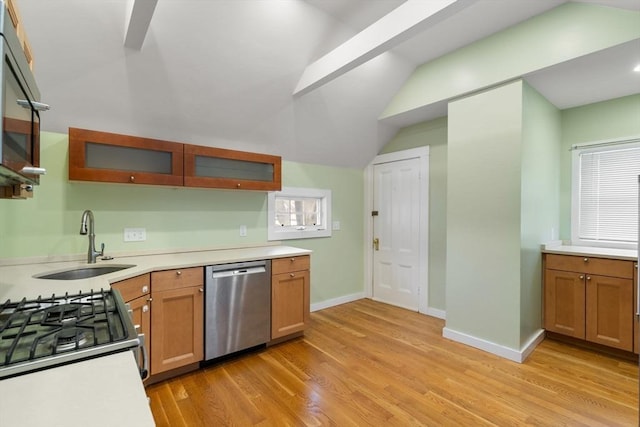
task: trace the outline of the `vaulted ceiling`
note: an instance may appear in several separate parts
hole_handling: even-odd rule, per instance
[[[564,0],[463,0],[469,4],[448,18],[426,26],[389,50],[302,95],[293,94],[306,68],[406,2],[393,0],[158,0],[156,6],[133,17],[140,20],[129,25],[131,0],[52,0],[17,0],[34,53],[36,77],[44,100],[53,108],[42,117],[42,130],[65,133],[70,126],[280,155],[286,160],[358,168],[365,166],[394,135],[398,127],[434,117],[422,117],[388,123],[377,119],[416,66],[560,5]],[[560,109],[640,92],[640,82],[615,79],[615,67],[627,66],[630,57],[640,55],[638,43],[556,67],[526,78]],[[583,84],[594,85],[608,75],[606,87],[573,85],[591,90],[568,90],[564,78],[576,79],[575,66],[594,71]],[[612,7],[640,10],[640,0],[582,0]],[[136,0],[137,7],[155,0]]]

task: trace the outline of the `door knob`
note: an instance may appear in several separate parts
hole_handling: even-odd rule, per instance
[[[374,238],[373,241],[373,246],[376,251],[380,250],[379,249],[379,238]]]

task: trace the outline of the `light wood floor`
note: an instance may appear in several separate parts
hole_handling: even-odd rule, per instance
[[[362,300],[312,313],[311,325],[304,337],[228,361],[148,387],[152,410],[158,426],[301,426],[305,425],[358,426],[515,426],[524,425],[547,426],[638,426],[638,364],[545,339],[524,364],[517,364],[442,338],[443,321],[369,300]]]

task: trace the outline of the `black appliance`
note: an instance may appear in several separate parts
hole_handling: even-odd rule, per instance
[[[136,357],[143,340],[138,335],[130,316],[128,308],[117,291],[99,290],[101,291],[45,297],[15,301],[0,302],[0,379],[11,377],[57,366],[123,351],[135,351]]]

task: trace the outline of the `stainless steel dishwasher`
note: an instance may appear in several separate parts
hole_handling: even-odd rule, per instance
[[[271,260],[267,260],[206,266],[205,299],[205,360],[209,360],[232,353],[266,343],[270,340],[271,310]]]

